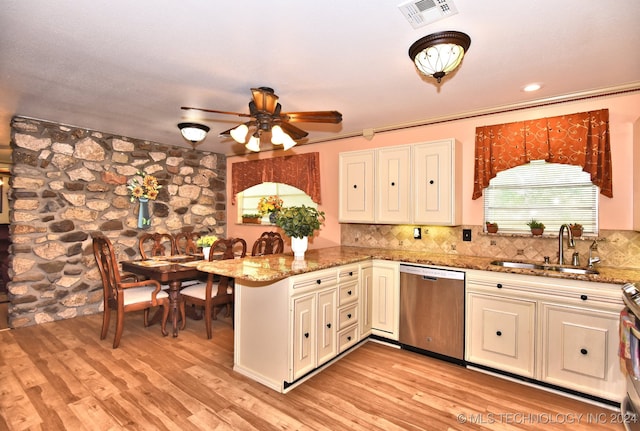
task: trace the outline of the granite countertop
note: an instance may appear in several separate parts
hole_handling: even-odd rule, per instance
[[[291,253],[209,262],[203,262],[197,265],[198,270],[236,278],[246,282],[267,283],[294,275],[372,259],[378,259],[463,269],[469,269],[511,273],[619,284],[630,282],[640,282],[640,269],[597,266],[598,274],[577,274],[535,269],[527,269],[507,268],[490,264],[496,258],[486,257],[465,256],[450,254],[436,254],[420,252],[372,248],[346,247],[337,246],[328,248],[307,250],[304,260],[295,260]]]

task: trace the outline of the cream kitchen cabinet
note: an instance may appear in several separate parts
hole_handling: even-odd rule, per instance
[[[349,264],[302,274],[271,282],[260,283],[237,279],[235,295],[234,364],[234,370],[280,392],[284,392],[314,373],[318,369],[335,358],[340,353],[360,342],[359,320],[361,307],[360,300],[360,264]]]
[[[375,150],[367,150],[343,153],[339,154],[339,221],[358,223],[375,221],[375,210],[374,206],[375,186],[374,182],[375,156]]]
[[[377,158],[375,175],[376,179],[375,208],[375,221],[381,223],[389,223],[402,224],[411,222],[411,162],[412,146],[398,146],[381,148],[377,150]]]
[[[336,355],[336,287],[292,298],[293,307],[293,380],[297,379],[331,359]]]
[[[372,284],[372,334],[393,340],[398,340],[399,322],[399,262],[380,260],[374,260],[372,268],[373,283]]]
[[[466,313],[466,360],[470,365],[477,364],[620,403],[624,394],[624,379],[617,359],[619,314],[623,307],[619,285],[548,277],[468,270],[466,274],[467,309]]]
[[[369,336],[372,331],[372,318],[373,274],[372,263],[369,261],[360,265],[360,315],[359,324],[360,338],[363,339]]]
[[[359,339],[360,330],[358,325],[360,317],[360,305],[359,301],[360,293],[360,269],[358,265],[347,265],[342,267],[338,274],[338,304],[337,308],[338,334],[338,353],[341,353],[357,343]]]
[[[591,307],[541,302],[542,330],[542,361],[541,380],[552,384],[618,401],[624,388],[618,358],[619,334],[618,330],[620,310],[605,311],[598,307]]]
[[[468,308],[467,319],[467,360],[476,363],[520,375],[533,378],[535,370],[534,366],[535,350],[535,324],[536,302],[532,300],[525,300],[495,296],[472,292],[468,294],[467,304]]]
[[[456,180],[456,176],[461,174],[461,153],[455,139],[448,139],[444,140],[413,145],[413,224],[443,225],[459,225],[461,221],[461,182]]]
[[[339,158],[339,222],[394,224],[456,225],[461,223],[461,182],[455,178],[461,171],[461,153],[454,138],[437,141],[350,152],[340,153]]]

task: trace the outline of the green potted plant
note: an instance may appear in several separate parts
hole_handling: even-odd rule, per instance
[[[283,229],[284,233],[292,239],[291,247],[296,258],[303,258],[308,245],[308,237],[313,235],[315,231],[320,229],[320,225],[325,219],[325,213],[314,208],[303,205],[283,208],[278,211],[275,222],[277,226]]]
[[[487,221],[486,224],[486,228],[488,233],[497,233],[498,231],[498,224],[494,222],[491,222]]]
[[[532,219],[526,224],[530,227],[531,233],[535,236],[539,236],[543,234],[545,227],[545,226],[542,222],[535,220],[537,219]]]
[[[581,224],[577,223],[573,223],[568,225],[574,238],[581,237],[581,236],[583,232],[583,227]]]
[[[253,224],[260,224],[261,222],[262,215],[258,213],[248,213],[242,215],[242,223]]]

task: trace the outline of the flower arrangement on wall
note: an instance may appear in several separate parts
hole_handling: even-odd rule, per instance
[[[159,191],[162,187],[155,176],[146,174],[145,172],[138,171],[135,176],[130,182],[127,187],[130,191],[131,195],[130,201],[133,202],[138,198],[155,200],[159,193]]]
[[[266,197],[262,197],[259,202],[257,208],[259,213],[264,216],[264,215],[272,213],[277,212],[281,209],[283,204],[283,200],[276,195]]]

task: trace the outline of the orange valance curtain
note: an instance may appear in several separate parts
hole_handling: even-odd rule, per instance
[[[479,127],[476,129],[474,191],[471,199],[478,199],[491,180],[498,172],[536,160],[544,160],[548,162],[577,165],[590,174],[592,183],[600,188],[601,194],[612,198],[612,167],[610,150],[609,119],[608,109],[513,123]]]
[[[242,162],[232,163],[232,192],[235,199],[236,194],[252,186],[266,182],[284,183],[295,187],[303,191],[310,196],[313,201],[321,204],[319,152],[305,154]]]

